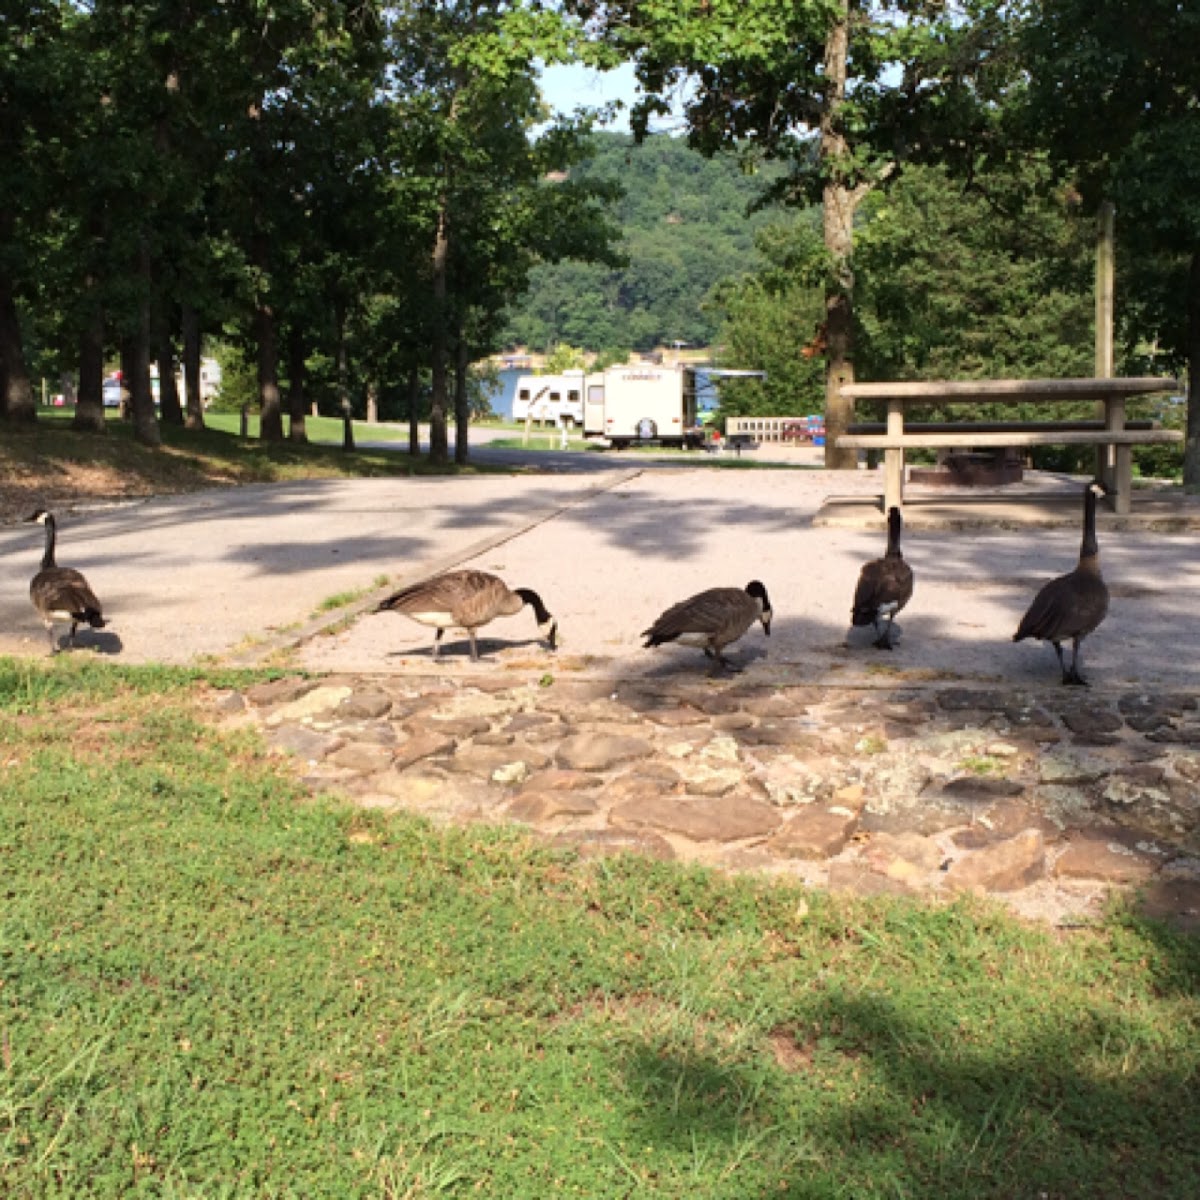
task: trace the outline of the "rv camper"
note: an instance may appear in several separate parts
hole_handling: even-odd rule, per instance
[[[514,420],[520,422],[530,420],[543,424],[558,425],[581,425],[583,421],[583,402],[584,372],[580,370],[568,370],[559,375],[523,375],[518,378],[513,402],[512,415]]]
[[[584,433],[587,438],[605,438],[616,450],[638,442],[656,442],[664,445],[699,446],[704,444],[704,433],[697,416],[697,370],[688,365],[659,365],[647,363],[614,367],[587,378],[584,412]]]

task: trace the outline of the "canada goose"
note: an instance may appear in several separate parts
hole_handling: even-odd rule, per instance
[[[704,591],[667,609],[642,635],[646,638],[644,649],[671,642],[701,647],[706,655],[722,667],[736,669],[722,654],[723,648],[735,642],[745,634],[756,619],[761,621],[765,634],[769,636],[773,613],[766,589],[761,582],[754,580],[743,589],[731,588],[715,588]]]
[[[1033,638],[1051,642],[1057,655],[1064,685],[1089,686],[1080,671],[1080,643],[1101,624],[1108,611],[1109,593],[1101,573],[1095,525],[1097,495],[1108,492],[1102,483],[1094,481],[1085,488],[1083,534],[1078,565],[1074,570],[1045,584],[1038,592],[1013,637],[1014,641]],[[1061,643],[1068,639],[1073,642],[1073,656],[1070,670],[1065,666]]]
[[[376,611],[394,611],[437,630],[433,646],[433,656],[437,658],[445,629],[465,628],[470,642],[471,661],[479,661],[475,635],[477,630],[499,616],[514,616],[527,604],[533,608],[541,632],[553,650],[557,644],[557,624],[537,593],[527,588],[510,589],[500,578],[480,570],[461,570],[447,573],[398,591],[381,602]]]
[[[852,607],[852,625],[858,627],[873,625],[878,636],[874,644],[878,648],[893,650],[891,637],[894,618],[906,605],[913,593],[913,571],[902,557],[900,546],[902,519],[898,507],[891,507],[888,514],[888,542],[885,555],[864,565],[860,573]],[[880,635],[880,622],[887,618],[887,626]]]
[[[53,513],[39,509],[26,519],[29,523],[43,523],[46,533],[46,545],[40,569],[30,582],[30,598],[47,631],[52,654],[58,651],[52,627],[55,620],[71,620],[69,643],[74,646],[77,626],[84,622],[97,629],[105,626],[101,603],[82,574],[78,570],[57,566],[55,559],[56,535],[56,521]]]

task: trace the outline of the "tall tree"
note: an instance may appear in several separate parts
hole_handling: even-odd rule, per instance
[[[1136,318],[1135,334],[1143,339],[1158,339],[1168,365],[1187,366],[1189,396],[1183,479],[1190,488],[1200,488],[1200,106],[1197,102],[1196,64],[1200,57],[1200,7],[1171,0],[1145,0],[1135,12],[1119,0],[1029,0],[1023,10],[1020,45],[1029,69],[1027,119],[1035,137],[1046,140],[1057,160],[1073,169],[1091,208],[1105,198],[1117,204],[1119,272],[1134,292],[1122,305],[1126,318]]]
[[[36,420],[35,400],[28,369],[18,301],[32,286],[35,269],[34,244],[45,227],[45,217],[51,198],[51,177],[36,165],[57,160],[60,130],[57,116],[62,80],[58,50],[61,40],[60,6],[52,0],[29,0],[24,4],[6,6],[0,21],[0,419],[24,423]]]
[[[614,0],[571,0],[571,6],[635,61],[643,95],[633,113],[633,128],[643,136],[653,115],[670,112],[672,98],[681,96],[690,142],[709,154],[725,148],[783,159],[789,166],[789,176],[771,190],[776,197],[795,203],[820,202],[823,215],[826,382],[827,466],[848,469],[856,464],[856,452],[838,450],[835,435],[847,425],[854,406],[841,398],[840,387],[853,378],[853,240],[857,213],[866,196],[892,176],[905,157],[934,149],[933,131],[960,124],[960,98],[978,93],[979,66],[992,43],[978,32],[992,29],[994,0],[972,0],[964,13],[957,5],[890,0]],[[936,143],[958,155],[966,139]]]
[[[547,181],[547,172],[579,160],[586,126],[562,120],[543,132],[535,128],[544,115],[537,85],[537,60],[558,60],[571,53],[577,31],[556,11],[505,0],[420,0],[407,14],[408,52],[396,88],[411,188],[426,227],[430,297],[428,330],[431,383],[430,459],[442,463],[449,458],[448,419],[455,407],[451,389],[456,363],[486,347],[463,344],[465,338],[496,335],[503,302],[499,282],[520,290],[537,253],[552,245],[544,221],[548,203],[555,208],[555,230],[575,219],[574,243],[600,252],[614,234],[597,215],[598,190],[575,183]],[[466,455],[465,426],[455,454]]]

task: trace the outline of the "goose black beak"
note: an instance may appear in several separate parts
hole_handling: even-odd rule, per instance
[[[557,621],[552,619],[549,623],[545,635],[548,645],[551,650],[556,650],[558,646],[558,626]]]

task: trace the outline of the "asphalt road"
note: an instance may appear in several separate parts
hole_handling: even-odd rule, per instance
[[[863,684],[952,679],[1058,686],[1053,652],[1037,643],[1012,644],[1010,637],[1041,581],[1072,568],[1078,554],[1078,530],[910,533],[903,544],[918,581],[893,653],[846,642],[849,608],[859,567],[884,549],[878,532],[813,527],[811,520],[826,495],[878,491],[874,477],[810,471],[731,471],[655,466],[638,456],[599,456],[603,469],[530,475],[316,482],[225,490],[60,513],[59,563],[84,570],[103,601],[111,625],[80,642],[123,661],[184,663],[264,649],[314,621],[324,601],[376,588],[384,575],[393,587],[460,564],[496,571],[512,585],[536,588],[559,620],[565,644],[556,655],[541,646],[529,611],[488,626],[480,640],[488,672],[703,673],[701,653],[676,646],[643,651],[638,634],[668,605],[706,587],[765,582],[776,610],[771,638],[751,632],[734,651],[752,678]],[[1102,533],[1101,550],[1113,598],[1109,618],[1085,647],[1085,669],[1099,687],[1193,688],[1200,684],[1193,633],[1200,586],[1200,534]],[[298,654],[305,665],[328,670],[427,672],[431,633],[395,615],[370,613],[338,632],[306,640]],[[0,550],[10,568],[0,576],[0,653],[45,654],[45,635],[28,601],[28,581],[41,561],[42,529],[32,525],[0,526]],[[466,642],[447,636],[441,670],[467,672]]]

